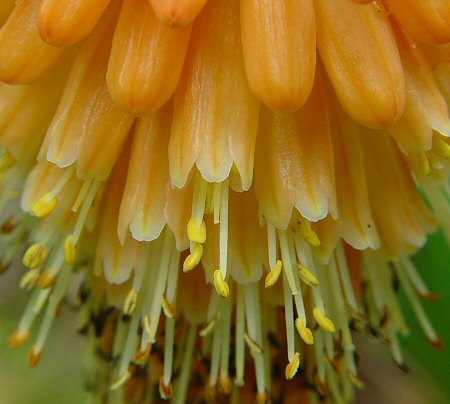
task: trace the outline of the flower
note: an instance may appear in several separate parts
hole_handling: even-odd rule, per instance
[[[79,329],[90,336],[93,360],[99,363],[90,380],[94,393],[108,397],[110,390],[122,389],[124,402],[137,402],[157,388],[160,398],[181,402],[200,398],[267,401],[328,397],[334,402],[349,401],[364,383],[358,372],[351,331],[367,329],[390,346],[394,360],[402,367],[404,363],[398,337],[409,332],[395,295],[397,282],[404,290],[428,339],[438,349],[442,344],[424,312],[417,296],[433,299],[410,259],[440,222],[449,237],[449,197],[450,7],[437,0],[419,1],[286,0],[282,1],[238,0],[94,0],[6,0],[0,7],[0,118],[2,234],[7,244],[2,260],[4,269],[21,253],[25,272],[19,286],[32,292],[31,300],[10,339],[11,348],[25,344],[40,312],[45,312],[29,355],[30,366],[39,363],[54,318],[74,287],[78,287]],[[20,196],[20,208],[11,201]]]

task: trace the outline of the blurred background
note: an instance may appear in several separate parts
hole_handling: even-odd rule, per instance
[[[385,346],[366,335],[354,337],[360,357],[361,371],[367,386],[357,397],[356,402],[366,404],[382,403],[387,404],[405,403],[412,404],[450,404],[450,250],[440,232],[430,237],[426,247],[415,257],[415,263],[431,292],[439,294],[442,298],[436,302],[421,301],[437,332],[445,343],[446,349],[442,352],[431,347],[424,335],[403,293],[399,294],[404,314],[411,329],[410,337],[402,339],[402,345],[410,371],[406,374],[398,368],[391,359],[389,349]],[[29,296],[26,292],[19,291],[18,284],[22,271],[18,264],[0,276],[0,404],[70,404],[85,403],[88,397],[83,387],[83,364],[86,339],[76,334],[76,315],[67,308],[63,308],[60,316],[54,323],[41,360],[36,368],[29,368],[27,358],[31,342],[16,350],[8,349],[8,335],[16,327]],[[34,341],[33,334],[29,340]]]

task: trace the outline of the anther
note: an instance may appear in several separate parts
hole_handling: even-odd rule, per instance
[[[22,262],[24,266],[30,269],[40,268],[45,262],[47,258],[48,254],[47,248],[45,246],[38,243],[34,243],[27,249],[23,257]]]
[[[162,298],[162,305],[163,311],[166,317],[171,318],[171,319],[176,317],[176,310],[175,308],[164,295]]]
[[[134,362],[139,365],[144,364],[147,360],[150,354],[152,346],[151,344],[147,344],[145,349],[140,351],[136,354],[134,358]]]
[[[431,166],[430,161],[426,154],[427,153],[420,153],[419,155],[418,153],[419,161],[419,166],[422,173],[426,176],[428,176],[431,172]]]
[[[334,324],[331,319],[325,316],[321,309],[319,307],[315,307],[313,310],[313,315],[319,325],[323,330],[328,332],[333,333],[336,331]]]
[[[450,145],[444,140],[440,138],[434,138],[433,143],[433,150],[440,156],[446,159],[450,159]]]
[[[135,311],[137,304],[139,296],[139,294],[136,290],[132,288],[128,293],[125,299],[124,305],[123,308],[123,312],[124,314],[129,316],[130,315]]]
[[[312,333],[310,329],[306,327],[306,326],[303,322],[303,321],[299,316],[295,321],[295,325],[299,334],[302,339],[306,344],[310,345],[314,344],[314,338]]]
[[[274,267],[267,275],[265,281],[265,287],[268,288],[272,287],[277,281],[281,273],[282,265],[282,261],[278,259]]]
[[[314,247],[317,247],[321,245],[321,243],[317,235],[306,221],[298,221],[297,224],[297,229],[302,237],[304,238],[307,243]]]
[[[319,282],[316,276],[308,269],[303,265],[302,264],[298,264],[298,274],[300,278],[303,282],[309,286],[314,287],[315,287],[319,286]]]
[[[151,332],[151,320],[149,316],[148,315],[143,318],[143,326],[145,331],[149,336]]]
[[[300,356],[298,352],[295,352],[294,356],[292,360],[286,367],[285,372],[285,376],[287,380],[291,380],[296,374],[297,372],[300,367]]]
[[[225,298],[223,299],[228,298],[229,294],[229,287],[227,283],[223,278],[223,276],[221,270],[216,270],[214,273],[214,285],[216,290],[220,297]]]
[[[164,383],[164,376],[161,376],[160,380],[159,381],[159,391],[160,395],[163,400],[168,400],[172,398],[173,390],[172,384],[170,383],[166,386]]]
[[[211,319],[206,326],[199,330],[199,334],[201,337],[205,337],[209,335],[213,330],[215,327],[217,323],[217,318],[215,317]]]
[[[2,172],[2,173],[15,164],[15,160],[12,157],[9,152],[5,150],[5,151],[2,152],[0,156],[0,172]]]
[[[64,259],[67,264],[72,265],[75,263],[77,255],[76,245],[74,235],[70,235],[65,239],[64,246]]]
[[[246,332],[244,335],[244,339],[252,354],[261,354],[263,351],[262,347],[255,341],[252,339],[250,337]]]
[[[11,332],[9,336],[9,340],[8,344],[9,348],[16,348],[22,346],[28,339],[30,335],[30,332],[26,330],[25,331],[17,329],[15,329],[15,330]]]
[[[131,373],[128,369],[115,381],[114,382],[110,387],[111,390],[115,390],[119,388],[125,383],[126,383],[131,376]]]
[[[28,358],[29,366],[32,367],[36,366],[40,360],[41,358],[42,352],[38,352],[35,346],[32,346],[29,352]]]
[[[38,218],[42,218],[46,216],[52,212],[56,208],[57,201],[56,197],[49,193],[46,193],[32,205],[30,212],[32,215]]]
[[[202,257],[203,253],[203,248],[202,244],[198,243],[194,243],[194,247],[193,248],[192,253],[187,256],[183,264],[183,271],[186,273],[190,271],[196,267],[199,263]]]
[[[39,270],[35,269],[30,269],[32,270],[27,271],[22,277],[20,281],[20,289],[25,290],[29,290],[33,289],[37,282],[40,275],[40,274]]]
[[[57,279],[57,275],[53,275],[51,274],[51,270],[50,269],[41,274],[38,280],[39,288],[44,289],[52,287],[55,283]]]
[[[360,377],[356,375],[351,372],[347,372],[347,375],[350,380],[358,389],[362,389],[365,388],[365,383]]]
[[[204,221],[203,220],[200,226],[197,225],[196,217],[191,217],[188,223],[187,228],[187,232],[188,238],[191,242],[203,244],[206,240],[206,225]]]

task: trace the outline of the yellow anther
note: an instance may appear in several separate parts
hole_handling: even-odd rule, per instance
[[[192,217],[189,221],[187,227],[187,232],[188,238],[191,242],[203,244],[206,240],[206,225],[204,221],[203,220],[200,226],[197,225],[196,217]]]
[[[450,146],[444,139],[438,138],[434,138],[433,145],[433,150],[440,156],[446,159],[450,159]]]
[[[126,315],[130,315],[135,311],[138,301],[139,297],[139,293],[134,289],[132,287],[128,293],[125,299],[124,305],[123,308],[123,313]]]
[[[124,383],[128,381],[128,380],[131,376],[131,372],[128,370],[127,370],[115,381],[114,382],[110,387],[111,390],[115,390],[121,387]]]
[[[221,374],[219,377],[218,382],[219,392],[226,395],[230,395],[232,393],[233,389],[233,385],[231,377],[227,374]]]
[[[20,281],[20,289],[31,290],[35,286],[40,275],[40,274],[39,270],[35,269],[31,269],[25,273],[22,277]]]
[[[268,288],[272,287],[277,281],[281,273],[282,265],[282,261],[278,260],[275,265],[273,269],[267,274],[265,281],[265,287]]]
[[[314,337],[310,329],[306,327],[301,318],[297,318],[295,321],[295,324],[298,332],[303,341],[307,344],[310,345],[314,344]]]
[[[328,332],[333,333],[336,331],[334,324],[331,319],[325,316],[321,309],[317,307],[316,306],[313,310],[313,315],[319,325],[323,330]]]
[[[263,351],[262,347],[255,341],[252,339],[250,337],[246,332],[244,335],[244,339],[252,354],[261,354]]]
[[[161,376],[159,383],[159,391],[160,395],[163,400],[168,400],[172,397],[173,391],[172,384],[170,383],[166,386],[164,383],[164,376]]]
[[[49,193],[46,193],[32,205],[30,212],[33,216],[39,218],[44,217],[51,213],[56,207],[57,201],[56,197]]]
[[[23,257],[22,262],[24,266],[30,269],[40,268],[45,262],[47,258],[48,254],[47,248],[45,246],[38,243],[34,243],[27,249]]]
[[[420,153],[419,155],[418,153],[419,162],[419,166],[422,173],[427,176],[431,173],[431,166],[430,161],[426,154],[424,153]]]
[[[0,172],[4,172],[5,171],[9,168],[15,164],[15,160],[12,157],[8,151],[3,151],[0,156]]]
[[[306,241],[313,247],[317,247],[321,245],[321,243],[316,233],[309,227],[305,226],[301,226],[300,229],[300,233],[305,240]]]
[[[362,389],[365,388],[365,382],[358,376],[350,372],[347,372],[347,376],[358,389]]]
[[[214,273],[214,285],[216,290],[220,297],[224,298],[228,298],[229,294],[229,287],[227,283],[223,278],[221,270],[216,270]]]
[[[69,235],[66,239],[64,243],[64,258],[66,263],[70,265],[72,265],[75,263],[77,255],[77,251],[76,246],[75,239],[73,235]]]
[[[285,376],[287,380],[291,380],[294,377],[298,370],[300,366],[300,356],[298,352],[295,352],[294,356],[292,360],[286,367],[285,372]]]
[[[298,264],[298,274],[300,278],[303,282],[309,286],[313,287],[317,287],[319,284],[319,282],[316,276],[302,264]]]
[[[55,283],[57,279],[57,275],[53,275],[51,274],[51,270],[46,271],[40,275],[38,282],[40,289],[44,289],[52,287]]]
[[[162,306],[165,316],[169,318],[175,318],[176,316],[176,310],[174,306],[173,306],[165,296],[163,296],[162,301]]]
[[[195,243],[192,253],[187,256],[183,264],[183,270],[185,273],[190,271],[196,267],[199,263],[202,257],[203,252],[203,248],[202,244],[198,243]]]

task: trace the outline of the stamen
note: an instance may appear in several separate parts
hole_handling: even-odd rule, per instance
[[[244,386],[245,349],[245,310],[244,289],[244,285],[237,284],[236,318],[235,348],[235,358],[236,376],[234,381],[235,385],[240,386]]]
[[[271,270],[267,275],[265,281],[265,287],[268,288],[272,287],[277,281],[278,280],[281,273],[282,265],[282,261],[278,260]]]
[[[436,137],[434,137],[433,140],[433,151],[434,151],[441,157],[446,159],[450,159],[450,146],[444,139]]]
[[[85,199],[93,181],[93,179],[89,179],[84,181],[79,192],[75,201],[71,209],[73,212],[77,212],[79,208]]]
[[[165,296],[163,296],[162,301],[162,305],[163,311],[164,313],[167,318],[172,319],[176,317],[176,311],[175,307],[171,304]]]
[[[426,153],[419,153],[418,155],[420,171],[426,176],[430,175],[431,171],[431,164],[429,159]]]
[[[283,289],[284,297],[285,319],[286,331],[288,360],[291,362],[293,360],[295,352],[295,343],[294,320],[294,313],[293,306],[292,297],[290,293],[288,282],[285,275],[283,278]]]
[[[125,301],[123,307],[123,313],[126,315],[130,316],[135,310],[136,309],[139,298],[139,294],[136,290],[132,288],[128,293],[125,299]]]
[[[183,271],[186,273],[190,271],[196,267],[199,263],[202,257],[203,253],[203,245],[199,243],[193,243],[193,248],[191,254],[188,255],[185,260],[183,264]]]
[[[173,360],[174,346],[175,324],[175,320],[171,318],[166,319],[165,332],[164,359],[164,369],[162,378],[160,380],[159,388],[160,394],[163,399],[167,399],[171,398],[172,394],[172,387],[171,383],[172,373]]]
[[[221,208],[222,194],[221,196],[222,184],[220,183],[214,183],[212,184],[213,188],[213,208],[214,216],[213,220],[214,224],[216,224],[220,223],[220,214]]]
[[[284,272],[286,276],[289,286],[293,295],[297,294],[298,292],[295,281],[292,268],[290,255],[289,246],[287,241],[286,232],[278,229],[278,235],[281,249],[281,253],[285,271]]]
[[[38,218],[42,218],[46,216],[52,212],[55,208],[57,203],[57,199],[50,193],[46,193],[37,201],[32,205],[30,213],[34,216]]]
[[[0,154],[0,173],[3,173],[15,164],[15,161],[7,150],[2,150]]]
[[[244,335],[244,339],[248,347],[253,355],[258,355],[263,353],[263,349],[262,348],[256,341],[252,340],[248,334],[246,332]]]
[[[325,331],[330,332],[328,333],[333,333],[336,331],[335,327],[333,323],[329,318],[325,316],[321,309],[319,307],[315,307],[313,310],[313,315],[320,327]]]
[[[91,187],[90,187],[86,197],[83,202],[81,210],[77,219],[73,233],[73,244],[76,246],[84,226],[91,207],[101,183],[98,181],[93,181]]]
[[[277,259],[276,254],[276,231],[274,226],[269,222],[268,221],[266,225],[267,231],[268,249],[269,261],[270,267],[273,268],[275,267]]]
[[[297,318],[295,321],[295,325],[298,331],[300,336],[305,343],[309,345],[315,344],[314,343],[314,338],[312,333],[310,329],[306,327],[306,326],[301,318]]]
[[[41,267],[45,262],[47,258],[48,254],[47,248],[43,245],[38,243],[34,243],[27,249],[23,257],[22,262],[24,266],[30,269],[35,269]]]
[[[218,320],[218,317],[213,317],[207,324],[206,326],[199,330],[199,335],[204,338],[211,334],[212,331],[214,330]]]
[[[70,235],[65,239],[64,246],[64,258],[65,262],[69,265],[73,265],[75,263],[77,256],[77,251],[76,246],[75,239],[74,235]]]
[[[128,369],[121,375],[111,384],[110,389],[113,390],[113,391],[118,389],[123,385],[129,380],[131,376],[131,373]]]
[[[219,296],[225,299],[228,298],[229,294],[229,287],[227,283],[224,279],[221,270],[215,270],[214,273],[214,285],[217,292]]]
[[[400,282],[411,305],[424,332],[429,340],[432,344],[436,343],[439,339],[424,310],[412,288],[401,266],[395,265],[396,272],[398,275]]]
[[[206,225],[204,221],[201,221],[199,226],[195,217],[192,217],[189,221],[187,227],[187,231],[188,239],[193,243],[198,243],[202,244],[205,243],[206,239]]]
[[[292,360],[286,367],[285,372],[285,376],[287,380],[291,380],[296,374],[298,370],[300,367],[300,355],[297,351],[295,353]]]
[[[297,269],[298,267],[298,273],[300,278],[303,282],[309,286],[314,287],[315,287],[319,286],[319,282],[316,276],[308,269],[302,264],[298,264]]]
[[[296,226],[295,228],[304,239],[309,244],[314,247],[317,247],[321,245],[321,243],[317,235],[312,229],[310,223],[304,219],[297,219],[296,222]]]
[[[27,271],[22,277],[20,281],[20,289],[30,290],[34,288],[40,275],[40,273],[38,269],[32,269],[28,271]]]
[[[227,274],[228,243],[228,203],[229,187],[229,183],[228,179],[221,184],[220,223],[220,244],[219,249],[220,253],[219,262],[219,267],[222,273],[222,278],[225,279]]]
[[[183,360],[181,366],[181,372],[175,386],[175,393],[172,402],[177,403],[182,403],[186,402],[186,398],[188,386],[190,378],[195,343],[196,337],[197,329],[196,325],[191,324],[189,328],[188,334],[183,349]]]

